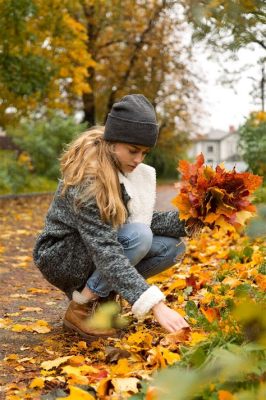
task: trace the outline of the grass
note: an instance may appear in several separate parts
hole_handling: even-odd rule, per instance
[[[0,195],[17,194],[35,193],[50,192],[54,192],[57,186],[58,182],[44,177],[34,175],[30,175],[26,177],[24,185],[17,190],[15,192],[8,188],[4,187],[0,187]]]

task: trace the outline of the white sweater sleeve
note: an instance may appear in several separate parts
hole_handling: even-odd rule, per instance
[[[142,318],[150,311],[152,307],[158,303],[163,300],[165,300],[165,296],[164,295],[157,286],[153,285],[154,286],[151,286],[144,292],[141,295],[135,302],[132,307],[132,311],[134,315],[138,318]]]

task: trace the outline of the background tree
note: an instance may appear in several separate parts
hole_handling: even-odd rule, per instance
[[[243,73],[255,65],[260,64],[259,78],[251,77],[254,83],[252,92],[250,94],[256,103],[258,98],[260,101],[260,110],[264,110],[265,85],[263,75],[264,75],[266,42],[266,2],[262,0],[182,0],[182,4],[184,8],[187,19],[192,25],[193,31],[192,38],[193,42],[201,41],[209,52],[212,57],[216,57],[223,72],[220,79],[220,83],[233,89],[233,84],[243,76]],[[238,61],[238,56],[237,51],[242,48],[253,49],[257,47],[261,52],[261,56],[257,59],[251,57],[240,69],[239,65],[234,71],[228,69],[225,62],[227,57],[231,61]]]
[[[195,127],[199,101],[197,83],[198,78],[193,71],[193,59],[191,49],[184,39],[185,26],[179,6],[171,0],[151,0],[147,1],[115,0],[23,0],[18,4],[13,0],[0,0],[0,12],[3,29],[0,34],[0,85],[1,91],[0,114],[0,124],[6,127],[13,117],[12,122],[20,121],[22,116],[39,119],[51,109],[59,109],[66,113],[78,111],[83,108],[85,121],[92,125],[98,123],[103,124],[113,103],[124,95],[131,93],[143,93],[153,104],[157,112],[160,128],[159,146],[164,157],[165,167],[171,160],[176,166],[178,157],[183,155],[188,143],[188,132]]]
[[[34,112],[40,116],[48,108],[60,109],[67,113],[72,110],[79,96],[83,93],[92,90],[86,81],[89,66],[96,65],[88,51],[86,30],[82,24],[73,18],[71,14],[75,12],[81,15],[82,11],[78,0],[22,0],[18,2],[14,0],[0,0],[0,22],[1,26],[0,39],[0,125],[4,127],[10,122],[14,123],[24,115]]]
[[[89,39],[88,49],[97,65],[94,69],[90,68],[88,82],[93,92],[83,94],[84,118],[89,124],[104,123],[108,112],[115,101],[128,93],[143,93],[153,104],[156,110],[160,125],[160,135],[158,144],[162,155],[167,156],[164,161],[165,166],[170,159],[176,164],[178,155],[183,154],[188,142],[187,133],[196,126],[200,100],[199,101],[197,83],[198,77],[193,72],[193,58],[191,48],[183,39],[185,26],[178,7],[172,1],[160,0],[143,2],[143,1],[117,0],[92,2],[87,0],[80,0],[86,17],[87,31]]]
[[[240,135],[240,147],[242,150],[244,159],[247,163],[254,174],[255,173],[261,175],[266,179],[266,112],[253,112],[247,120],[245,124],[239,129]]]
[[[209,45],[216,50],[226,50],[235,51],[242,47],[246,47],[250,44],[257,44],[266,51],[266,43],[265,39],[266,35],[266,4],[264,0],[197,0],[184,0],[183,3],[189,21],[192,22],[194,29],[193,38],[197,40],[205,39]]]

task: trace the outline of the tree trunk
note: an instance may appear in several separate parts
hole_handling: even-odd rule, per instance
[[[265,109],[265,69],[264,60],[262,66],[261,71],[262,75],[260,84],[261,94],[261,102],[262,110],[264,113]]]
[[[83,122],[86,122],[91,126],[96,124],[95,115],[95,104],[94,93],[92,92],[90,93],[84,93],[82,97],[83,97],[83,109],[84,113]]]
[[[94,86],[93,84],[95,76],[95,72],[94,68],[88,68],[88,82],[91,88],[92,92],[90,93],[84,93],[82,97],[83,101],[83,109],[84,113],[83,122],[87,122],[91,126],[96,125],[96,112],[94,90]],[[92,56],[93,59],[96,60],[95,47],[95,42],[97,35],[97,30],[93,21],[95,10],[93,5],[87,5],[85,1],[81,1],[85,17],[87,18],[87,31],[89,39],[87,45],[88,51]]]
[[[118,90],[113,91],[113,89],[110,93],[107,104],[107,108],[105,117],[104,122],[105,125],[106,120],[111,109],[113,104],[114,104],[115,100],[115,95],[117,91]]]

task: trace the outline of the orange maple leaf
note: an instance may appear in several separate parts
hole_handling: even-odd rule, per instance
[[[239,173],[234,169],[228,172],[222,165],[218,165],[215,170],[208,166],[204,165],[204,157],[202,152],[196,159],[194,164],[184,160],[180,160],[178,169],[181,173],[180,193],[172,200],[172,204],[178,208],[180,218],[184,220],[200,221],[205,225],[212,229],[216,227],[220,228],[224,231],[232,231],[232,226],[237,230],[243,228],[248,219],[252,216],[256,209],[251,203],[250,196],[262,183],[262,177],[247,172]]]

